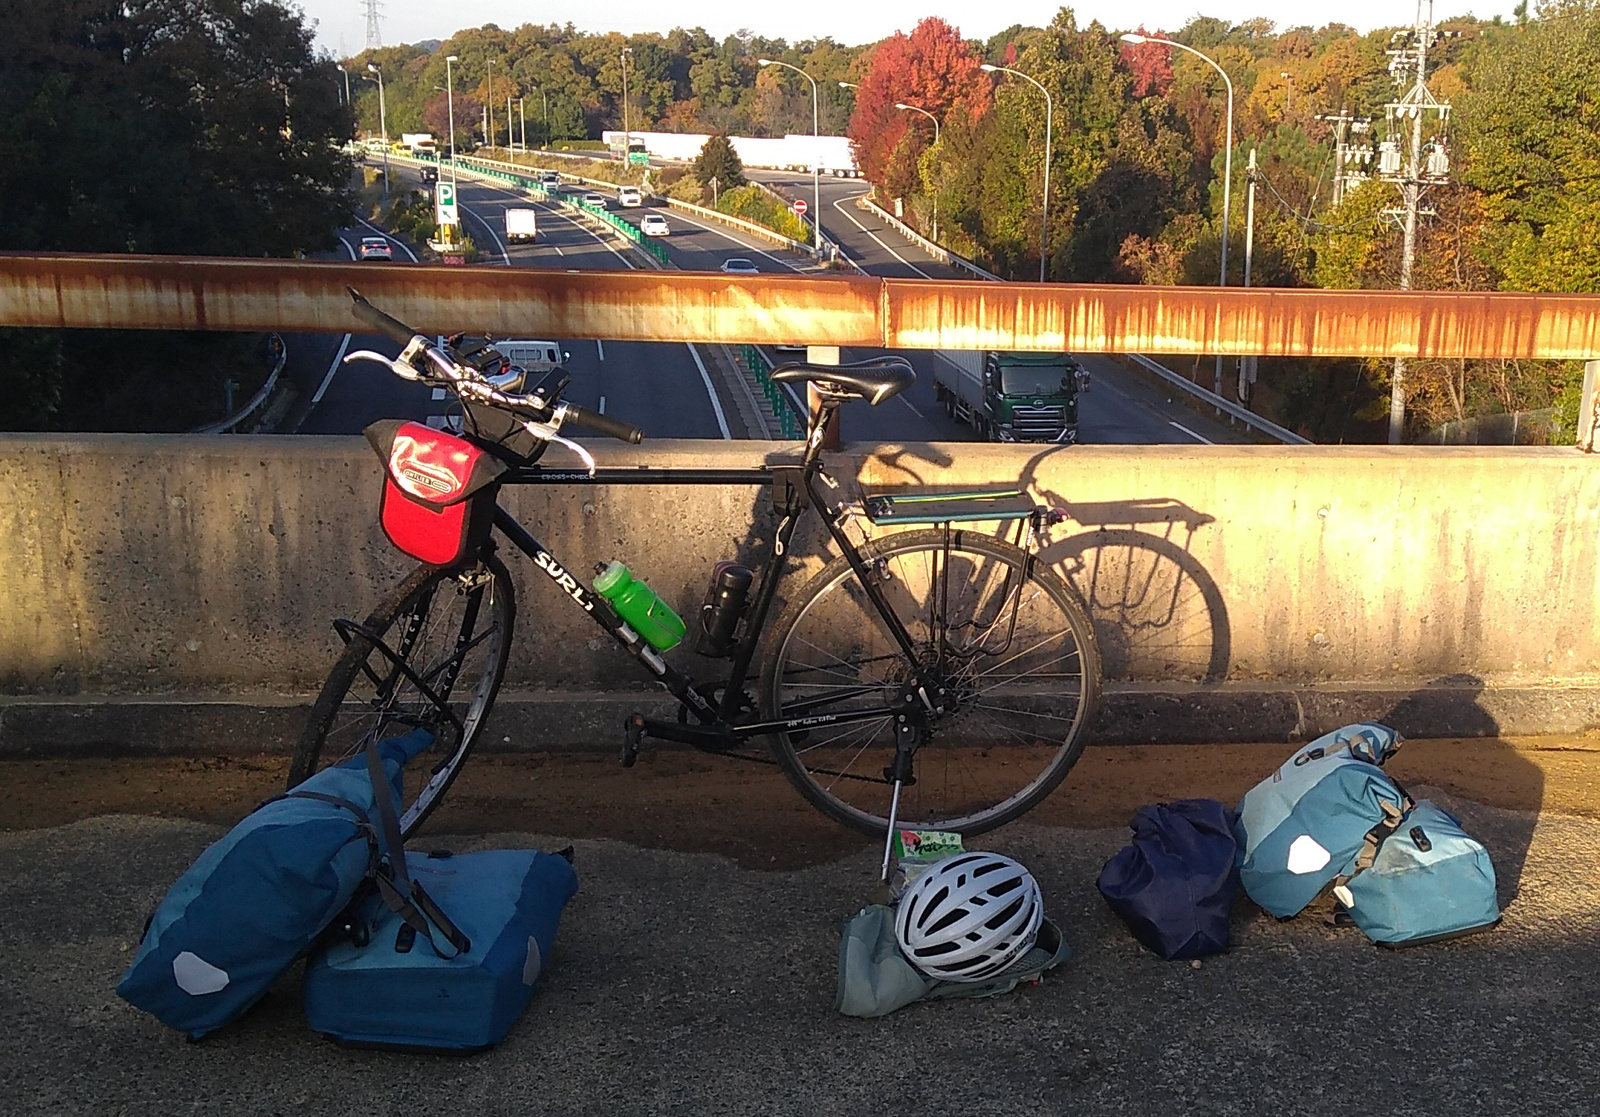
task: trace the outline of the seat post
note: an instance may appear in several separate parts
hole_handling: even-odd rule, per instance
[[[838,366],[841,362],[840,346],[807,345],[807,363]],[[827,450],[838,450],[841,444],[839,411],[836,407],[830,414],[823,417],[826,424],[821,448]],[[813,423],[823,409],[821,396],[814,384],[807,383],[807,404]]]

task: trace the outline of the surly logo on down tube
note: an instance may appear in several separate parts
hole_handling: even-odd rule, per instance
[[[578,582],[548,552],[540,551],[534,555],[534,564],[548,574],[557,585],[587,611],[593,612],[593,603]]]

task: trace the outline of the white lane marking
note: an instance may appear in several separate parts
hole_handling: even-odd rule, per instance
[[[544,205],[556,217],[587,233],[615,255],[630,270],[638,270],[636,265],[625,256],[608,240],[597,233],[587,225],[561,212],[548,202]],[[511,188],[487,182],[479,182],[486,188],[512,194],[521,200],[528,201],[525,195]]]
[[[596,339],[596,343],[598,355],[598,359],[603,362],[605,359],[605,353],[602,339]]]
[[[711,379],[704,363],[696,348],[693,344],[685,343],[699,371],[713,409],[723,440],[731,440],[731,434],[721,405],[715,392]]]
[[[448,398],[449,394],[445,388],[441,387],[433,387],[431,391],[431,399],[434,401],[442,401]]]
[[[358,221],[375,232],[385,237],[386,241],[390,241],[400,247],[410,258],[412,262],[419,262],[418,257],[408,246],[380,228],[363,218],[358,217]]]
[[[316,405],[322,398],[339,368],[353,336],[347,332],[343,337],[338,350],[324,378],[312,399],[312,406]],[[350,242],[341,234],[338,238],[349,254],[352,261],[357,260],[357,252]]]
[[[500,251],[506,266],[512,266],[512,262],[504,244],[491,225],[484,219],[463,204],[460,207],[467,216],[471,217],[484,227],[496,244]]]
[[[926,418],[902,393],[898,398],[921,420]]]
[[[606,396],[600,395],[598,403],[598,412],[603,415],[606,409]]]
[[[341,366],[342,361],[350,344],[352,335],[345,334],[323,380],[314,394],[311,402],[313,406],[320,402]]]
[[[731,241],[746,250],[759,254],[792,271],[797,271],[801,270],[793,264],[744,241],[723,230],[696,220],[686,215],[675,211],[675,216],[688,223]]]
[[[866,195],[866,191],[843,199],[835,199],[832,204],[842,215],[859,229],[865,233],[898,260],[918,274],[926,278],[936,278],[912,263],[865,226],[844,208],[842,202],[855,200]]]
[[[1216,444],[1212,441],[1202,436],[1178,422],[1169,420],[1169,424],[1203,444]]]

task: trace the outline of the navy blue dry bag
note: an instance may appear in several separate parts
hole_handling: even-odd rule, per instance
[[[1140,807],[1129,824],[1134,832],[1133,842],[1114,855],[1101,870],[1097,886],[1113,911],[1123,919],[1138,942],[1168,960],[1194,958],[1226,951],[1229,946],[1229,918],[1238,887],[1234,812],[1223,803],[1206,799],[1191,799]]]

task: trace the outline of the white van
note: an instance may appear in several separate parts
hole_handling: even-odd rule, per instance
[[[511,364],[519,366],[531,374],[540,375],[563,364],[568,355],[562,351],[557,343],[552,341],[521,339],[496,339],[493,343],[494,349],[501,353]]]
[[[639,188],[631,186],[621,186],[618,190],[618,202],[620,207],[638,207],[642,205],[642,196]]]

